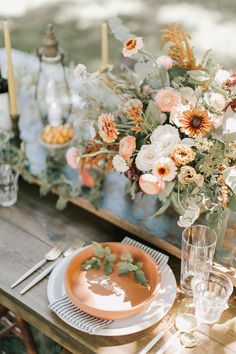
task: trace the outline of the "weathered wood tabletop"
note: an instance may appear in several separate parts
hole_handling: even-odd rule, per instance
[[[13,311],[17,312],[24,319],[73,353],[126,354],[135,354],[145,346],[160,330],[163,323],[158,323],[152,327],[136,334],[117,337],[102,337],[86,334],[71,328],[65,324],[53,313],[48,308],[48,303],[46,291],[47,285],[47,278],[21,297],[20,290],[25,286],[24,282],[13,290],[9,287],[19,276],[41,259],[43,255],[55,245],[69,246],[77,239],[101,241],[120,241],[128,233],[75,206],[69,205],[65,211],[61,212],[56,211],[54,207],[54,197],[39,199],[38,188],[25,183],[21,183],[18,203],[13,208],[0,208],[0,225],[1,229],[0,242],[0,303]],[[200,341],[198,346],[193,349],[182,349],[181,354],[189,353],[198,354],[208,353],[221,354],[236,353],[236,295],[234,291],[228,310],[224,312],[219,322],[211,326],[201,325],[197,332]],[[171,255],[169,263],[178,281],[180,261]],[[169,331],[164,337],[149,353],[155,353],[159,347],[168,339],[171,334]],[[165,353],[176,353],[180,347],[179,341],[177,340]],[[184,297],[180,292],[171,311],[175,309]]]

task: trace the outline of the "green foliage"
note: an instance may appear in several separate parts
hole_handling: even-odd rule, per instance
[[[200,82],[204,82],[209,80],[210,78],[209,74],[207,72],[200,70],[191,70],[187,72],[190,77],[194,80]]]
[[[139,269],[135,271],[134,274],[134,279],[139,283],[142,285],[147,286],[148,284],[148,283],[147,279],[143,270]]]
[[[129,39],[132,35],[129,30],[128,27],[125,26],[119,18],[115,17],[111,18],[110,18],[108,22],[111,30],[117,40],[121,41],[122,43]]]
[[[92,258],[87,260],[82,264],[81,269],[87,271],[91,269],[99,269],[103,262],[103,270],[104,274],[108,275],[112,273],[114,264],[116,260],[116,255],[111,253],[111,250],[109,246],[104,247],[100,244],[95,242],[93,244],[94,256]],[[122,276],[126,275],[133,271],[134,275],[134,279],[139,283],[146,286],[148,285],[148,281],[144,273],[141,269],[143,267],[143,263],[133,259],[132,255],[128,252],[121,255],[120,260],[116,265],[119,270],[119,275]]]
[[[117,266],[119,270],[119,275],[123,276],[133,272],[134,279],[139,283],[146,286],[148,285],[148,281],[143,270],[141,268],[143,267],[143,263],[141,262],[139,262],[133,259],[132,255],[130,253],[126,253],[121,256],[121,262],[118,263]]]

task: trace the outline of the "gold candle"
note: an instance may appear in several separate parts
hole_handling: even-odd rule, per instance
[[[4,35],[4,39],[6,52],[7,57],[8,75],[8,88],[10,104],[10,113],[12,117],[16,117],[17,119],[18,114],[15,83],[13,67],[12,63],[11,48],[11,41],[9,27],[8,23],[5,19],[3,22]]]
[[[106,23],[102,23],[101,32],[102,37],[101,44],[101,51],[102,63],[102,67],[106,67],[109,63],[108,43],[108,27]]]

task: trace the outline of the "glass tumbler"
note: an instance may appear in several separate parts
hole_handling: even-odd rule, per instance
[[[205,323],[210,324],[214,323],[218,321],[223,311],[229,307],[227,305],[229,298],[233,291],[233,287],[232,283],[228,277],[220,273],[211,271],[205,276],[197,276],[193,279],[192,283],[193,295],[193,299],[195,307],[195,316],[197,320],[201,323]]]
[[[18,180],[19,174],[12,169],[11,165],[7,164],[3,164],[1,165],[0,166],[0,206],[7,207],[9,207],[15,204],[17,200],[18,188]]]
[[[184,230],[182,234],[182,243],[181,266],[181,288],[187,295],[192,296],[192,288],[191,284],[193,277],[199,274],[207,274],[211,268],[215,250],[217,238],[216,234],[214,230],[206,226],[202,225],[192,225]]]

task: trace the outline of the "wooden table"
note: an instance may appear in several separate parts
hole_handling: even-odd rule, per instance
[[[71,328],[65,324],[53,313],[48,308],[48,302],[46,293],[47,283],[47,278],[21,297],[19,290],[23,288],[25,282],[12,290],[10,286],[16,278],[41,259],[43,255],[55,245],[67,246],[79,239],[87,240],[106,241],[110,240],[119,241],[128,233],[102,220],[77,207],[71,205],[63,212],[56,211],[54,207],[55,199],[51,196],[40,200],[38,194],[38,187],[29,185],[25,183],[21,183],[18,203],[13,208],[0,208],[0,225],[1,229],[0,242],[0,258],[1,262],[0,273],[0,303],[18,314],[24,319],[73,353],[126,354],[135,354],[157,334],[163,324],[159,323],[147,330],[131,335],[116,337],[102,337],[86,334]],[[219,322],[213,326],[201,325],[197,333],[200,339],[200,345],[192,350],[183,349],[182,354],[187,353],[229,354],[236,353],[236,294],[234,293],[228,310],[224,312]],[[171,256],[169,263],[179,282],[179,260]],[[170,336],[169,332],[154,348],[150,353],[154,353],[167,339]],[[177,342],[165,353],[175,353],[181,345]],[[174,307],[183,299],[183,295],[179,292]]]

